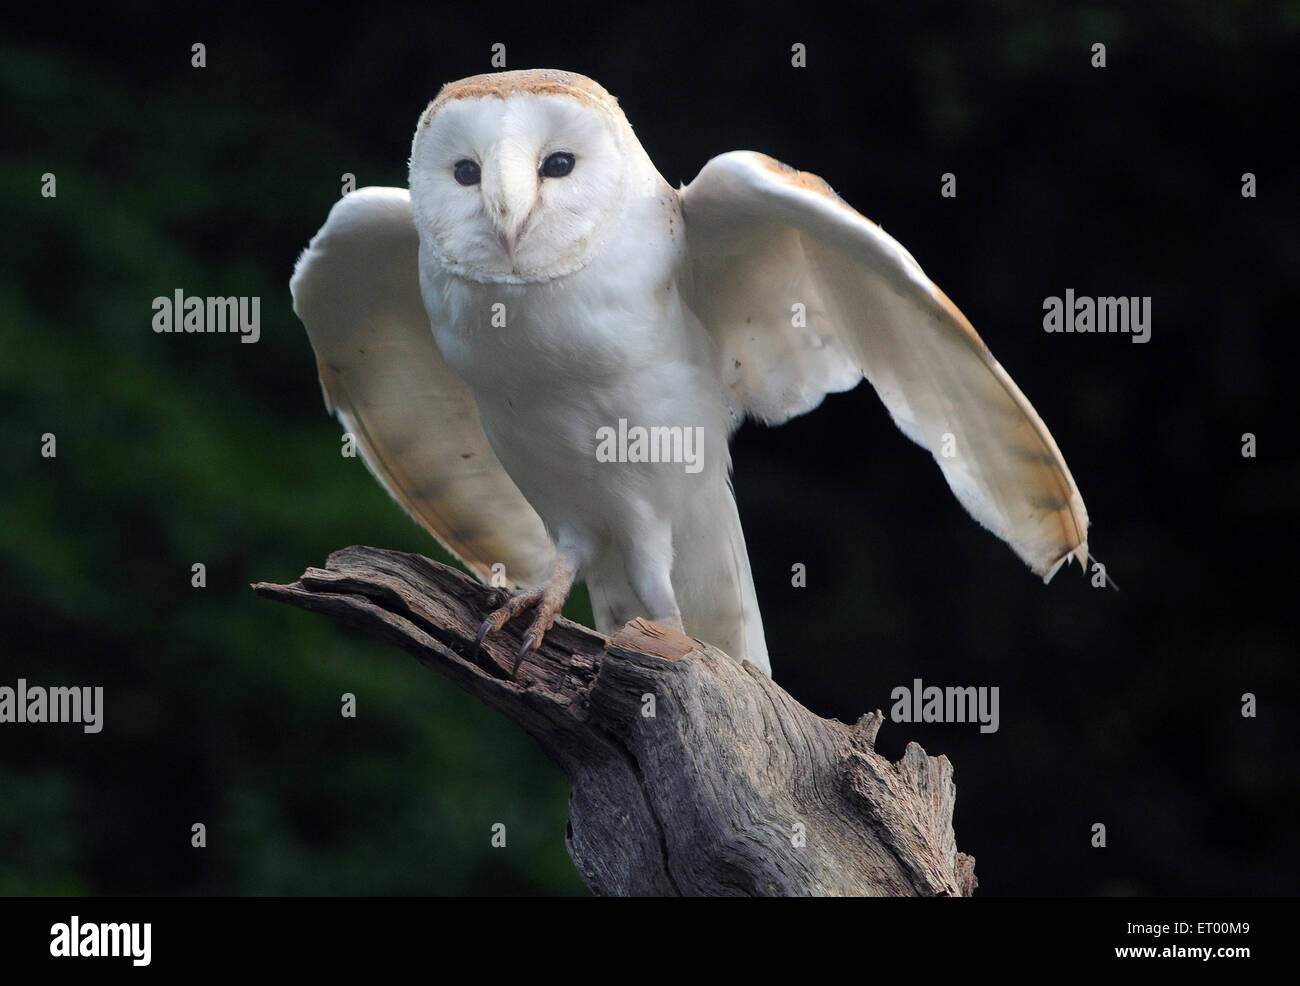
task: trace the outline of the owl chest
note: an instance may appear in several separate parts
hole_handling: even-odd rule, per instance
[[[448,306],[435,316],[437,343],[449,365],[473,392],[487,436],[509,473],[541,511],[547,482],[557,469],[576,479],[596,469],[598,435],[622,421],[648,424],[680,424],[679,418],[696,422],[708,398],[709,378],[696,364],[696,350],[683,307],[675,303],[675,290],[658,294],[626,281],[616,285],[584,284],[571,278],[562,284],[512,286],[459,285],[444,294]]]
[[[651,386],[659,368],[680,361],[687,349],[682,311],[672,300],[627,278],[614,286],[597,283],[591,279],[567,278],[561,281],[522,285],[487,285],[460,281],[447,285],[441,296],[441,309],[430,312],[439,349],[453,370],[472,389],[482,409],[498,404],[544,413],[547,406],[576,399],[600,404],[604,392],[628,396],[639,389],[638,379]]]

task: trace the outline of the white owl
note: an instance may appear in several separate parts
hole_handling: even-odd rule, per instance
[[[904,434],[931,452],[961,504],[1046,580],[1071,556],[1086,564],[1088,519],[1079,491],[1047,427],[968,322],[897,242],[838,198],[823,180],[751,151],[712,158],[692,183],[675,190],[659,175],[612,96],[582,75],[539,69],[478,76],[447,84],[419,119],[410,159],[410,189],[363,188],[341,199],[298,262],[290,290],[315,350],[327,405],[354,436],[370,469],[401,505],[481,579],[503,570],[512,585],[527,586],[485,620],[479,640],[528,608],[536,611],[518,656],[539,645],[577,578],[588,584],[598,628],[607,634],[638,615],[678,628],[770,673],[762,622],[729,475],[728,439],[743,417],[779,424],[867,377]],[[697,460],[683,461],[695,439]]]

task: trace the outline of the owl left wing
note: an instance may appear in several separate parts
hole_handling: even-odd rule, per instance
[[[406,189],[373,187],[356,190],[335,203],[325,224],[300,257],[290,284],[295,311],[306,327],[315,355],[326,406],[355,439],[367,467],[406,511],[483,581],[490,581],[496,563],[504,565],[507,582],[533,584],[549,576],[556,552],[542,522],[505,471],[488,442],[472,394],[444,361],[436,345],[419,286],[418,238]]]
[[[957,498],[980,523],[1003,539],[1046,582],[1071,556],[1086,567],[1088,518],[1082,499],[1060,451],[1044,423],[965,318],[900,244],[841,200],[822,179],[753,152],[732,152],[713,159],[681,193],[691,271],[691,305],[715,340],[723,383],[749,415],[773,425],[816,407],[827,393],[848,390],[866,376],[904,434],[931,452]]]

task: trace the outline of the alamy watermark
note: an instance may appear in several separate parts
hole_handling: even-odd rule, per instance
[[[627,419],[619,418],[617,427],[603,426],[596,430],[597,445],[595,455],[598,462],[641,463],[674,463],[684,465],[686,473],[694,474],[702,471],[704,431],[703,426],[653,426],[629,425]]]
[[[241,343],[256,343],[260,337],[260,297],[235,296],[215,297],[185,296],[183,289],[177,288],[172,297],[164,296],[155,297],[152,302],[153,315],[152,326],[155,333],[229,333],[241,335]]]
[[[1067,289],[1064,297],[1050,296],[1043,300],[1043,327],[1047,333],[1119,333],[1130,334],[1132,343],[1147,343],[1151,337],[1151,296],[1108,297],[1076,296],[1073,289]]]
[[[995,733],[999,727],[999,686],[924,686],[922,680],[917,677],[910,686],[898,686],[890,692],[894,703],[891,709],[891,718],[896,723],[980,723],[980,733]]]
[[[0,686],[0,724],[19,723],[81,723],[85,733],[99,733],[103,726],[103,686],[55,687],[29,686],[25,678],[19,678],[16,687]]]
[[[130,958],[133,965],[139,967],[148,966],[151,961],[151,922],[97,923],[93,922],[81,923],[79,916],[74,914],[67,923],[59,922],[51,926],[50,956],[55,957],[117,957]]]

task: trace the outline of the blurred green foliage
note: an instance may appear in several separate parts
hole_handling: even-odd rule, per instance
[[[65,56],[9,49],[0,58],[0,86],[23,140],[5,158],[4,280],[0,286],[4,459],[4,683],[102,683],[107,690],[105,730],[90,738],[75,727],[6,728],[0,739],[0,893],[211,893],[284,894],[583,891],[563,848],[566,785],[521,732],[392,651],[314,617],[254,599],[251,580],[288,580],[350,540],[434,553],[438,550],[388,499],[358,462],[339,455],[339,430],[324,414],[309,347],[290,309],[287,282],[296,249],[265,250],[267,242],[304,243],[328,203],[328,192],[292,179],[294,147],[330,145],[318,126],[197,91],[142,94]],[[165,336],[149,331],[150,301],[181,286],[189,293],[260,295],[264,338],[252,347],[231,336]],[[57,199],[29,193],[46,169],[57,173]],[[489,849],[490,824],[507,824],[508,850]],[[190,849],[190,826],[207,825],[209,848]],[[358,695],[357,719],[339,716],[344,691]],[[207,565],[207,589],[191,588],[191,563]],[[40,458],[39,435],[56,435],[57,458]],[[260,159],[256,172],[244,167],[253,146]],[[401,161],[385,162],[399,182]]]

